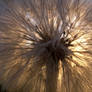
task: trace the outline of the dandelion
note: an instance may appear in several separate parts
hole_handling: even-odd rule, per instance
[[[7,0],[2,0],[2,1],[1,5],[4,6],[0,8],[4,10],[0,11],[0,84],[2,84],[3,88],[10,92],[91,92],[92,90],[92,77],[91,79],[92,73],[92,8],[92,4],[90,1],[78,0],[11,0],[7,2],[5,1]]]

